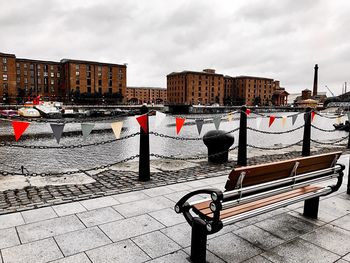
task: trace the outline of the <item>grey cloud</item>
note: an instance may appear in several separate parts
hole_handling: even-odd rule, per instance
[[[347,0],[328,1],[324,0],[295,1],[291,0],[242,0],[238,1],[184,0],[173,1],[153,0],[130,0],[126,1],[116,0],[87,1],[79,0],[72,1],[64,0],[20,0],[11,2],[0,0],[0,30],[5,36],[0,43],[0,52],[14,53],[18,56],[38,59],[57,60],[64,58],[71,58],[121,63],[128,62],[128,84],[133,85],[165,86],[167,73],[186,69],[199,70],[209,67],[217,68],[217,72],[233,76],[246,74],[270,77],[280,80],[282,85],[289,91],[293,93],[312,86],[314,64],[319,63],[320,87],[327,85],[339,93],[343,82],[349,80],[350,56],[349,48],[350,38],[347,27],[350,23],[348,12],[350,4]]]

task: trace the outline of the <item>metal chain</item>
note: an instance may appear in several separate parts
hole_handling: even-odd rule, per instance
[[[311,127],[324,132],[335,132],[336,130],[335,129],[331,130],[320,128],[312,124],[311,123]]]
[[[279,150],[287,148],[300,144],[303,140],[301,140],[297,142],[292,144],[280,147],[271,148],[269,147],[264,147],[258,146],[247,144],[247,146],[253,148],[263,150]]]
[[[204,155],[206,154],[196,156],[194,157],[182,157],[166,156],[164,155],[151,153],[150,156],[162,159],[179,160],[185,161],[190,160],[200,160],[208,157],[209,158],[213,157],[218,156],[227,152],[228,151],[223,151],[221,152],[209,155]],[[239,147],[237,146],[228,149],[229,152],[237,149]]]
[[[180,137],[172,136],[164,134],[163,134],[156,132],[150,132],[149,134],[160,137],[165,138],[177,140],[184,141],[188,140],[199,141],[203,140],[203,137],[193,138],[195,137]],[[207,138],[213,138],[221,136],[227,134],[233,133],[239,130],[239,128],[237,128],[230,131],[223,133],[225,134],[214,135],[206,137]]]
[[[315,111],[315,114],[321,117],[327,118],[330,119],[334,119],[339,118],[345,116],[345,114],[336,116],[327,116],[323,114],[319,114],[321,113]]]
[[[74,174],[87,172],[92,171],[100,170],[102,169],[109,168],[114,165],[127,162],[139,157],[139,155],[136,155],[129,157],[120,161],[115,162],[115,163],[103,165],[96,167],[85,169],[80,169],[75,171],[71,171],[55,173],[47,172],[49,173],[44,172],[40,173],[23,173],[25,174],[20,173],[5,171],[0,171],[0,174],[4,176],[7,176],[12,175],[10,176],[16,175],[31,176],[29,177],[42,176],[42,177],[49,176],[57,176],[70,175]]]
[[[259,116],[267,118],[271,116],[263,114],[257,112],[253,112],[254,114]],[[292,114],[284,117],[289,117],[302,114],[305,112],[298,112],[297,114]],[[275,118],[281,118],[284,116],[275,116]]]
[[[136,136],[140,134],[140,132],[136,132],[136,133],[125,136],[118,139],[113,139],[105,141],[92,143],[86,144],[82,144],[63,146],[46,146],[26,145],[22,145],[9,143],[4,141],[0,143],[0,147],[14,147],[18,148],[35,149],[71,149],[88,147],[93,146],[97,146],[112,143],[118,141],[125,140]]]
[[[257,132],[267,134],[281,134],[290,133],[300,129],[304,127],[304,125],[302,125],[298,127],[287,131],[279,132],[278,132],[262,131],[251,127],[247,127],[247,129]]]
[[[321,142],[316,140],[310,139],[312,142],[324,145],[332,145],[343,141],[349,137],[349,135],[348,135],[344,137],[343,137],[338,140],[330,142]]]

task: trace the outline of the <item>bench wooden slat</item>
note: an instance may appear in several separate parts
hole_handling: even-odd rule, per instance
[[[314,171],[331,167],[336,157],[341,155],[341,152],[334,152],[315,156],[305,157],[265,164],[263,164],[245,167],[241,167],[233,169],[226,184],[225,188],[227,191],[235,189],[237,182],[241,172],[246,172],[246,174],[243,182],[243,186],[249,186],[289,177],[293,169],[296,162],[299,162],[299,165],[297,169],[297,174],[300,174]]]
[[[220,220],[242,213],[246,212],[275,203],[286,200],[291,198],[322,189],[322,187],[314,186],[307,186],[293,190],[255,201],[245,204],[240,205],[224,210],[222,210],[220,216]],[[209,207],[211,201],[207,201],[196,205],[193,207],[199,212],[208,217],[212,217],[212,212]]]

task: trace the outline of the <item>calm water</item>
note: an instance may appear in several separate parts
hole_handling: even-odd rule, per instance
[[[103,145],[72,149],[29,149],[0,147],[0,170],[17,171],[22,164],[31,172],[50,172],[75,169],[84,169],[115,162],[139,153],[139,136],[129,139]],[[150,135],[150,152],[171,156],[194,156],[206,154],[207,150],[202,141],[184,141],[168,139],[157,137]],[[280,135],[271,135],[258,133],[248,130],[248,144],[271,147],[291,144],[302,139],[303,129],[294,132]],[[110,122],[95,122],[94,130],[99,129],[107,129],[102,133],[96,133],[89,136],[85,143],[81,136],[62,137],[60,145],[81,144],[109,140],[115,137],[110,129]],[[286,126],[282,127],[280,119],[276,119],[272,127],[268,128],[268,118],[263,118],[259,130],[276,131],[284,131],[292,129],[303,124],[303,114],[299,116],[293,127],[291,118],[287,118]],[[154,126],[155,116],[150,116],[150,130],[176,137],[175,126],[175,118],[168,116],[156,130]],[[326,133],[312,129],[312,139],[323,141],[344,137],[348,133],[341,131]],[[17,144],[54,146],[58,144],[52,135],[44,138],[20,140]],[[122,137],[139,131],[139,127],[135,117],[128,117],[121,119],[124,123]],[[199,137],[194,120],[186,120],[186,125],[181,129],[180,137]],[[51,134],[50,124],[40,123],[32,123],[25,134],[35,134],[42,133]],[[318,116],[316,116],[313,124],[324,129],[333,129],[332,124],[337,121]],[[230,122],[222,120],[220,130],[230,131],[238,127],[239,121],[239,114],[234,114],[236,119]],[[12,134],[12,128],[9,122],[0,121],[0,135]],[[66,124],[64,131],[79,131],[81,125],[77,123]],[[216,128],[212,122],[203,125],[201,137],[208,131]],[[256,128],[256,118],[248,118],[248,126]],[[235,146],[238,142],[238,131],[233,134],[235,138]],[[196,115],[191,117],[202,117],[210,119],[210,115]],[[280,113],[274,115],[291,115],[296,113]],[[256,117],[252,113],[250,117]]]

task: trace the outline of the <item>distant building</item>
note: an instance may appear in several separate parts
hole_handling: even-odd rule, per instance
[[[311,107],[313,108],[319,106],[323,106],[323,105],[327,98],[326,93],[327,92],[317,92],[317,94],[313,96],[312,93],[312,91],[308,89],[303,89],[301,95],[299,92],[298,96],[295,97],[294,101],[294,105],[298,107],[303,107],[303,108],[307,107]]]
[[[221,74],[217,74],[214,69],[205,69],[201,72],[191,71],[174,72],[167,75],[167,88],[168,104],[191,105],[204,105],[213,104],[217,103],[222,105],[224,101],[224,95],[225,91],[224,82],[224,76]]]
[[[127,87],[126,92],[126,99],[128,103],[133,104],[151,103],[158,104],[164,104],[167,100],[167,91],[165,88],[155,87]]]
[[[59,62],[18,58],[13,54],[8,54],[0,53],[0,71],[1,75],[0,82],[0,98],[3,103],[20,103],[25,101],[29,98],[39,95],[46,100],[50,100],[67,101],[81,103],[112,102],[123,102],[126,94],[126,65],[113,64],[90,61],[64,59]]]
[[[168,104],[174,104],[195,105],[199,104],[204,105],[211,105],[216,103],[222,105],[273,105],[287,105],[288,92],[279,86],[279,82],[269,78],[246,76],[233,77],[215,73],[214,69],[206,69],[201,72],[190,71],[174,72],[167,76]]]

